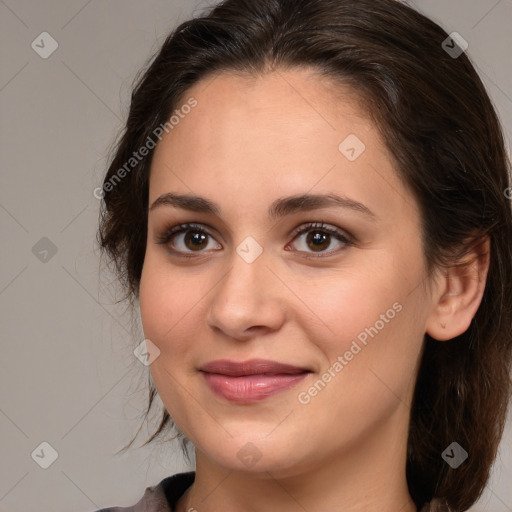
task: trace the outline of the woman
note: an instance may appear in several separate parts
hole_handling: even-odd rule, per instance
[[[174,426],[183,440],[195,447],[196,471],[169,477],[147,491],[133,510],[216,511],[466,511],[483,493],[502,433],[511,390],[512,318],[512,224],[509,167],[500,126],[486,91],[464,51],[464,42],[407,6],[393,0],[225,0],[203,17],[185,22],[172,32],[135,88],[127,124],[103,183],[99,244],[112,261],[129,298],[138,301],[146,341],[140,353],[151,370],[150,409],[157,391],[165,406],[160,426],[148,443]]]

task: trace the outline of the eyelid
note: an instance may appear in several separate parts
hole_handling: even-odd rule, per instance
[[[317,222],[309,221],[311,222],[306,222],[294,229],[290,235],[295,237],[299,234],[316,229],[320,231],[324,231],[331,234],[345,237],[347,240],[351,240],[355,238],[344,230],[333,225],[328,224],[323,221],[315,221]]]
[[[192,223],[184,223],[176,225],[164,230],[161,235],[155,235],[155,243],[163,245],[167,245],[172,237],[179,234],[185,233],[188,231],[193,231],[205,234],[212,238],[214,238],[211,232],[204,228],[204,224]],[[173,249],[169,249],[173,254],[177,254],[186,257],[187,254],[194,256],[201,256],[206,251],[198,251],[195,255],[193,250],[184,252]]]
[[[317,253],[304,251],[295,251],[301,254],[306,258],[312,259],[316,259],[333,256],[338,254],[345,250],[348,247],[355,245],[356,240],[354,236],[348,233],[347,231],[332,225],[327,224],[323,221],[317,222],[307,222],[302,224],[294,230],[290,236],[293,236],[292,243],[300,235],[312,231],[319,231],[327,233],[345,245],[342,249],[337,249],[325,251],[321,251]]]

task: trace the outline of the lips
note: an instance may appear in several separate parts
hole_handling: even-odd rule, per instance
[[[243,362],[238,362],[227,360],[220,360],[212,361],[202,366],[200,370],[207,373],[213,373],[236,377],[250,375],[273,374],[296,374],[310,371],[309,369],[276,362],[270,360],[254,359]]]
[[[200,369],[209,388],[217,395],[231,402],[242,404],[247,404],[260,401],[292,387],[305,378],[312,371],[308,369],[276,362],[270,360],[254,359],[249,361],[239,362],[224,360],[216,360],[203,365]]]

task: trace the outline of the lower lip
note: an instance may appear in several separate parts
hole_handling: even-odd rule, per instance
[[[206,381],[212,391],[218,395],[232,402],[243,404],[253,403],[262,400],[292,387],[305,378],[310,372],[296,374],[256,375],[234,377],[225,375],[202,372]]]

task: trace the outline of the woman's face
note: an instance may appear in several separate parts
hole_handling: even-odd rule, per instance
[[[171,416],[205,460],[229,470],[256,472],[272,471],[273,476],[298,474],[335,458],[365,454],[379,464],[375,456],[379,451],[404,462],[410,404],[430,306],[421,240],[419,211],[412,195],[397,178],[393,162],[372,122],[364,115],[352,91],[330,85],[305,69],[275,72],[256,79],[226,73],[195,85],[184,95],[183,106],[191,96],[197,101],[196,107],[182,109],[180,119],[157,145],[151,167],[147,246],[140,288],[140,308],[145,337],[160,350],[150,369],[158,392]],[[270,366],[253,367],[253,376],[237,363],[260,359],[296,366],[296,373]],[[165,194],[197,196],[194,205],[214,204],[213,211],[195,211]],[[201,371],[205,364],[228,359],[244,376],[234,376],[221,366],[209,368],[218,374]],[[167,229],[186,223],[196,224],[165,239]],[[305,195],[318,198],[301,202],[289,199]]]

